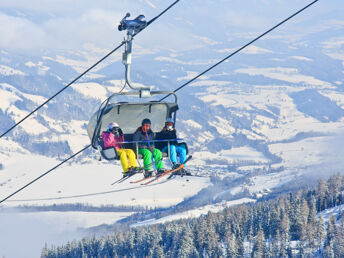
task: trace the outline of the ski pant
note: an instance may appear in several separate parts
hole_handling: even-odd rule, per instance
[[[136,156],[133,150],[131,149],[121,149],[117,150],[117,153],[120,158],[121,164],[122,167],[124,172],[127,172],[129,167],[137,167],[136,158]]]
[[[172,163],[177,163],[177,155],[179,156],[180,164],[184,163],[186,159],[186,149],[184,145],[177,146],[173,145],[170,145],[170,158]],[[168,153],[167,149],[168,147],[169,146],[165,146],[162,150],[162,152],[164,152]]]
[[[151,170],[152,168],[152,152],[148,149],[141,148],[140,150],[139,148],[139,155],[140,153],[143,157],[144,169],[147,170]],[[155,148],[153,154],[155,164],[156,170],[163,169],[162,154],[160,150]]]

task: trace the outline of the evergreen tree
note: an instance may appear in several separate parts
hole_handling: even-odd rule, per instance
[[[237,241],[236,240],[235,235],[231,234],[233,235],[227,235],[226,238],[226,242],[225,240],[226,246],[226,256],[231,258],[238,257],[239,254],[238,251]]]
[[[194,244],[194,241],[192,232],[189,226],[187,225],[184,230],[180,238],[180,240],[178,245],[178,249],[176,257],[186,258],[189,257],[198,257],[198,252]]]
[[[259,229],[256,237],[255,240],[252,252],[252,257],[257,258],[261,258],[265,256],[266,252],[265,239],[264,234],[262,229]]]
[[[335,235],[334,248],[335,257],[344,257],[344,224],[343,213],[342,216],[340,224],[337,228],[336,231]]]

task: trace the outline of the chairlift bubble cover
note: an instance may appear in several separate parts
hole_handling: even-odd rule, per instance
[[[166,103],[156,102],[158,103],[151,102],[153,103],[147,102],[149,103],[121,103],[111,104],[107,106],[103,114],[101,121],[101,128],[99,132],[100,136],[102,132],[107,130],[108,123],[114,122],[118,123],[124,134],[131,134],[135,132],[137,128],[141,126],[142,119],[149,118],[153,124],[151,124],[153,132],[159,132],[164,126],[166,119],[179,109],[177,103]],[[96,112],[91,118],[88,125],[88,134],[91,140],[97,123],[98,112]]]

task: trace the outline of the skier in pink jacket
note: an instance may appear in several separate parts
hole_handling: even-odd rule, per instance
[[[113,122],[108,125],[108,129],[107,131],[102,133],[102,137],[104,145],[104,148],[115,147],[118,155],[120,158],[121,163],[123,170],[123,176],[126,176],[130,174],[138,171],[136,159],[136,155],[132,149],[125,149],[120,142],[124,142],[124,135],[121,129],[118,124]]]

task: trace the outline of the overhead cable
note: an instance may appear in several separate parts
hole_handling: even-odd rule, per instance
[[[232,53],[216,63],[209,68],[204,71],[185,83],[172,92],[176,92],[183,88],[197,79],[206,73],[213,69],[220,64],[224,62],[247,47],[264,36],[277,28],[283,24],[308,8],[320,0],[315,0],[309,4],[293,14],[276,25],[262,34],[257,37],[238,49]],[[169,94],[159,100],[161,101],[165,99],[171,95],[172,94]]]

